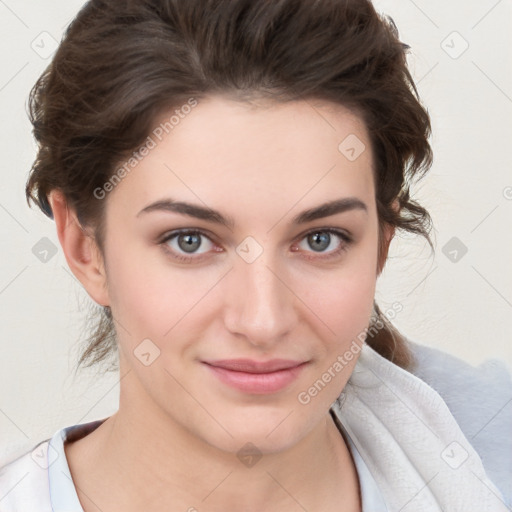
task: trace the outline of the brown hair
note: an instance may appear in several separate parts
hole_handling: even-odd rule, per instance
[[[431,165],[430,119],[422,104],[406,64],[406,45],[400,42],[396,28],[389,18],[378,15],[369,0],[92,0],[86,3],[68,28],[56,54],[31,91],[29,99],[29,114],[39,149],[26,186],[27,202],[34,201],[48,217],[53,218],[47,197],[52,188],[61,190],[83,226],[92,226],[97,245],[103,253],[105,202],[95,197],[94,191],[112,177],[119,162],[143,144],[160,112],[212,94],[226,94],[241,101],[263,98],[281,102],[311,98],[330,101],[359,112],[369,131],[375,165],[376,200],[381,241],[384,223],[424,236],[433,250],[430,238],[431,220],[427,210],[411,199],[408,191],[413,180],[421,178]],[[404,338],[375,304],[371,327],[380,322],[379,328],[368,331],[367,342],[382,355],[405,369],[414,361]],[[116,354],[115,327],[110,308],[103,308],[77,365],[90,366]],[[390,206],[395,198],[399,203],[399,213]]]

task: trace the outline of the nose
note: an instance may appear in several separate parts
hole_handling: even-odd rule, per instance
[[[226,328],[234,335],[245,338],[249,343],[260,348],[269,349],[280,342],[285,336],[291,332],[297,321],[297,314],[295,306],[297,299],[288,284],[283,270],[265,256],[265,251],[255,262],[248,263],[241,259],[237,260],[228,276],[225,300],[225,312],[224,319]]]

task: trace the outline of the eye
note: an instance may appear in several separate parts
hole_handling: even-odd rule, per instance
[[[181,261],[185,261],[200,260],[197,256],[207,253],[215,247],[213,243],[205,233],[197,230],[182,230],[173,232],[164,237],[160,242],[166,252],[170,253],[172,257]]]
[[[207,234],[199,230],[182,229],[169,233],[162,238],[159,243],[163,248],[173,259],[184,262],[194,262],[202,260],[205,255],[213,250],[215,252],[222,252],[222,249],[218,248]],[[306,233],[300,240],[298,249],[293,245],[291,250],[294,252],[303,251],[306,253],[317,253],[317,256],[305,256],[306,259],[324,259],[333,258],[347,250],[352,242],[352,238],[346,232],[333,228],[322,228]],[[312,248],[312,251],[307,248]]]
[[[319,254],[318,258],[329,258],[334,257],[347,250],[352,242],[352,238],[346,233],[340,230],[329,228],[317,229],[306,234],[298,245],[302,250]],[[306,256],[308,259],[317,258],[316,256]],[[312,247],[312,252],[307,249]],[[297,249],[291,249],[295,251]]]

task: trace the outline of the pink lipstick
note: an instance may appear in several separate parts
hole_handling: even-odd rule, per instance
[[[301,371],[307,364],[307,362],[281,359],[276,359],[268,361],[257,361],[246,359],[232,359],[228,360],[203,361],[209,369],[221,382],[246,393],[265,394],[278,392],[286,387],[297,378]]]

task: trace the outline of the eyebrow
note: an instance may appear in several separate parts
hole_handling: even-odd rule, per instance
[[[209,208],[181,201],[175,201],[171,199],[162,199],[150,204],[141,210],[136,216],[137,218],[142,214],[157,211],[167,211],[181,214],[222,225],[230,229],[234,229],[235,223],[232,217],[222,215],[220,212]],[[368,213],[367,205],[362,201],[355,197],[347,197],[330,201],[313,208],[306,210],[295,216],[292,220],[292,224],[304,224],[322,218],[353,210],[358,210]]]

